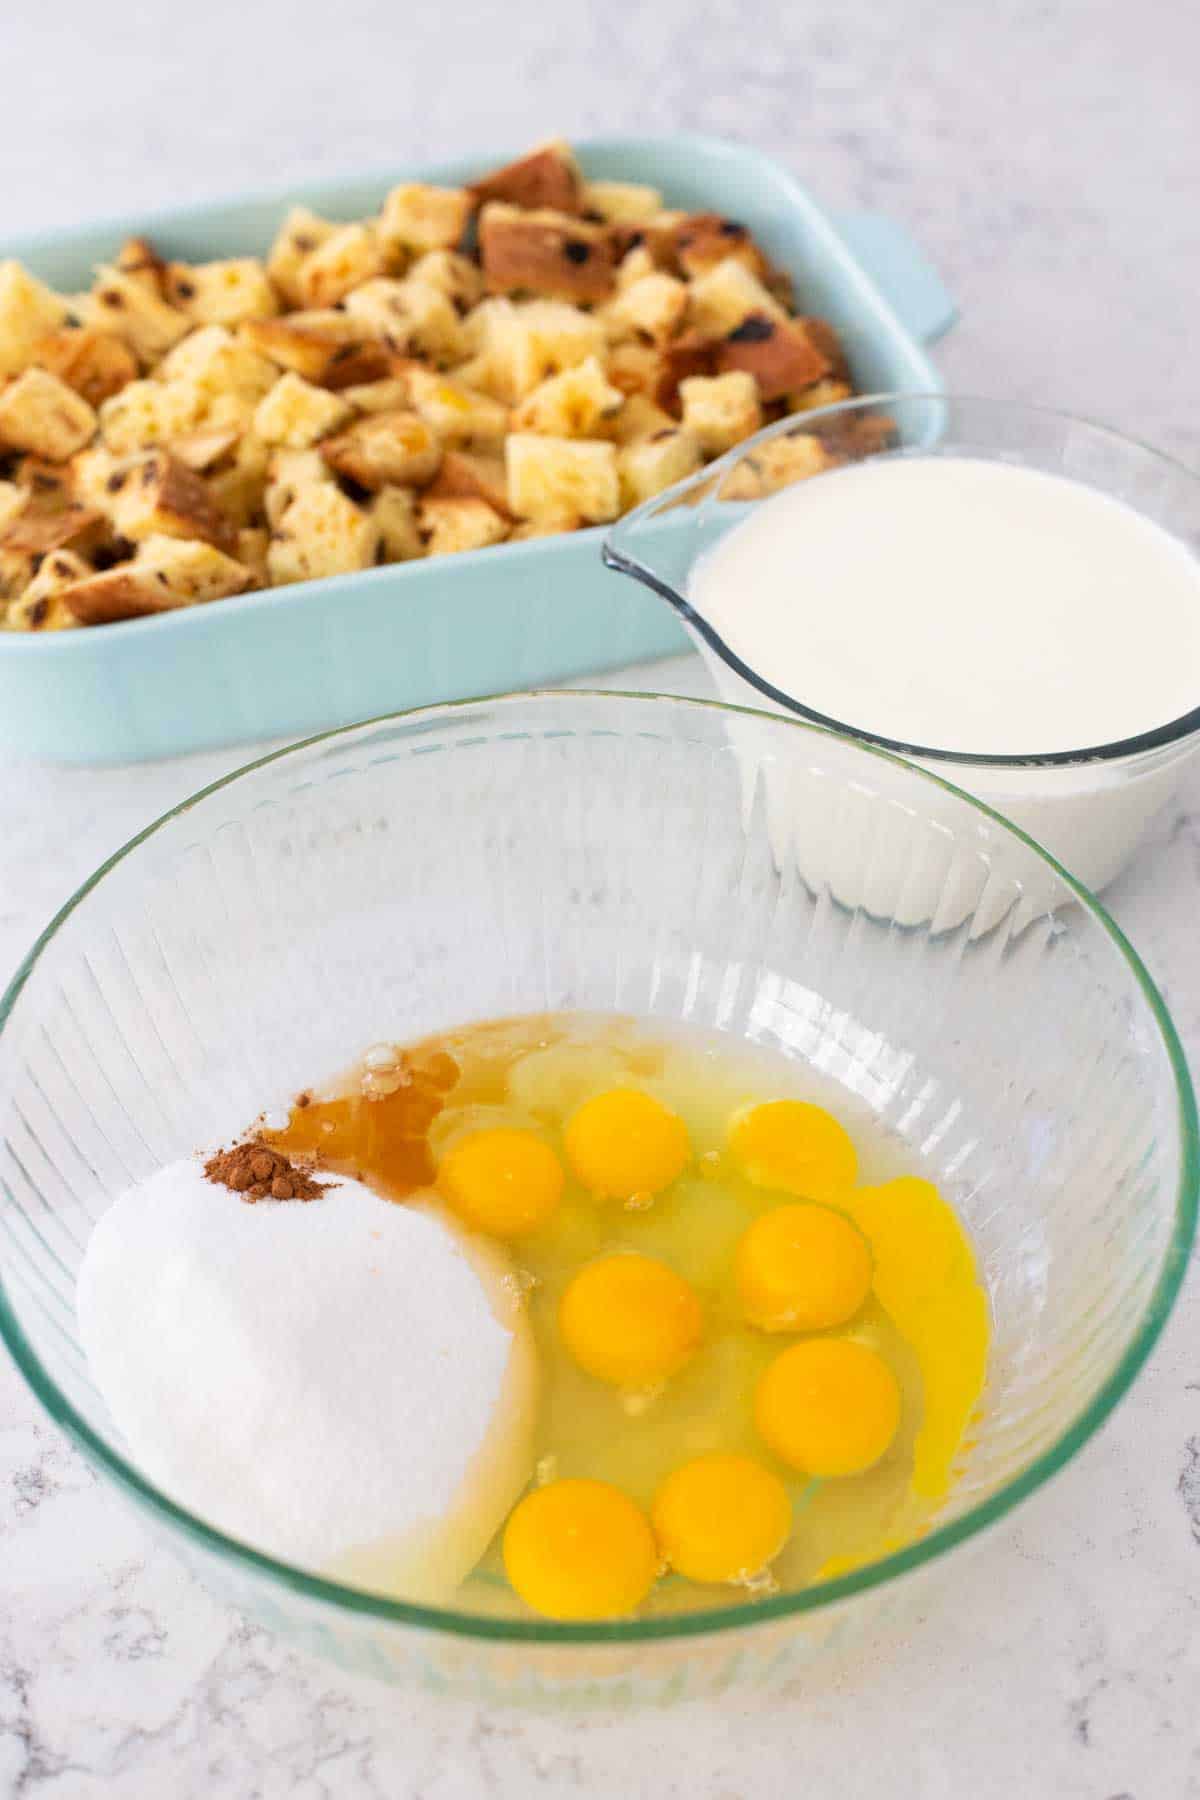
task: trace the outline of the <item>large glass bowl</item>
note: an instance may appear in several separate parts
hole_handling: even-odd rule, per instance
[[[1128,1387],[1162,1327],[1182,1275],[1196,1216],[1197,1150],[1193,1096],[1171,1021],[1138,959],[1099,905],[1002,820],[925,774],[818,728],[694,701],[617,695],[541,694],[435,708],[334,733],[253,764],[168,815],[107,863],[46,930],[0,1004],[0,1327],[14,1358],[51,1415],[218,1594],[281,1633],[359,1673],[518,1700],[658,1701],[792,1672],[920,1588],[919,1579],[1037,1488],[1076,1453]],[[987,1393],[957,1485],[929,1536],[863,1570],[804,1590],[716,1612],[607,1625],[513,1622],[390,1602],[308,1575],[226,1538],[157,1491],[130,1456],[89,1379],[74,1318],[74,1279],[92,1221],[115,1193],[162,1162],[219,1140],[377,1042],[484,1016],[554,1008],[609,1009],[710,1028],[773,1047],[839,1083],[936,1172],[970,1228],[995,1320]],[[951,899],[914,923],[905,895],[936,878]],[[791,795],[786,830],[771,813],[772,784]],[[807,848],[804,821],[824,821]]]

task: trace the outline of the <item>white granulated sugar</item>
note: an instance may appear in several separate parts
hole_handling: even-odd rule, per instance
[[[76,1290],[81,1334],[92,1372],[137,1465],[175,1499],[222,1530],[280,1558],[417,1598],[446,1598],[465,1577],[514,1503],[530,1472],[534,1369],[529,1329],[504,1280],[504,1261],[459,1239],[434,1211],[386,1202],[357,1181],[340,1182],[315,1202],[246,1202],[206,1180],[198,1159],[167,1166],[113,1203],[92,1232]]]

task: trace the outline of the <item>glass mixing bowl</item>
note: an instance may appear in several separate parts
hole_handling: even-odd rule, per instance
[[[828,479],[828,471],[868,457],[947,456],[999,461],[1070,477],[1140,511],[1196,551],[1200,546],[1200,482],[1194,472],[1149,447],[1093,422],[1023,402],[939,394],[896,393],[864,398],[792,416],[747,439],[706,469],[649,500],[610,527],[602,555],[612,569],[641,581],[676,610],[704,658],[720,698],[734,704],[806,718],[914,760],[972,792],[1038,840],[1090,888],[1100,891],[1127,865],[1151,822],[1169,800],[1188,762],[1200,752],[1200,671],[1193,710],[1137,737],[1047,753],[1039,744],[1015,741],[997,754],[979,754],[881,736],[870,715],[839,721],[814,710],[804,692],[782,692],[769,662],[748,666],[695,607],[691,578],[694,565],[748,510],[804,471],[806,480]],[[811,601],[819,609],[838,604],[838,596],[821,591]],[[797,606],[810,604],[797,558]],[[1038,679],[1038,646],[1029,643],[1029,679]],[[1139,618],[1140,595],[1129,593],[1130,619]],[[912,601],[897,588],[896,605]]]
[[[792,1673],[921,1588],[921,1579],[1064,1466],[1119,1400],[1155,1342],[1181,1279],[1196,1217],[1197,1151],[1194,1101],[1176,1034],[1147,973],[1104,911],[1034,846],[977,803],[885,755],[811,726],[668,698],[553,692],[435,708],[335,732],[254,764],[168,814],[102,867],[41,937],[0,1004],[0,1329],[45,1409],[217,1594],[287,1637],[359,1673],[526,1702],[664,1700]],[[686,1617],[591,1625],[507,1620],[391,1602],[303,1573],[221,1535],[156,1489],[129,1454],[91,1383],[76,1332],[73,1282],[92,1222],[113,1195],[163,1162],[223,1139],[376,1043],[484,1016],[557,1008],[608,1009],[720,1030],[808,1063],[870,1107],[883,1129],[933,1167],[970,1229],[994,1317],[986,1399],[956,1486],[929,1536],[863,1570],[792,1593]],[[776,780],[837,826],[839,871],[870,895],[870,905],[843,905],[797,839],[772,828],[765,796]],[[935,878],[956,896],[947,920],[903,924],[907,886]]]

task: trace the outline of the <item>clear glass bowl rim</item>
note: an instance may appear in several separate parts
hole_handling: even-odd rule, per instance
[[[0,1278],[0,1338],[41,1405],[52,1419],[119,1488],[201,1548],[297,1594],[359,1617],[485,1643],[551,1645],[628,1645],[700,1637],[804,1615],[846,1601],[920,1568],[992,1525],[1066,1466],[1113,1411],[1146,1361],[1171,1311],[1183,1280],[1196,1231],[1200,1168],[1200,1125],[1186,1057],[1170,1015],[1147,969],[1119,927],[1094,896],[1029,836],[981,801],[939,777],[874,746],[852,741],[857,752],[901,767],[951,794],[1025,844],[1058,875],[1113,943],[1138,985],[1159,1032],[1174,1076],[1181,1159],[1171,1237],[1139,1327],[1106,1382],[1053,1446],[995,1494],[917,1542],[846,1575],[790,1593],[672,1617],[581,1623],[497,1619],[378,1596],[293,1567],[218,1531],[164,1494],[90,1426],[59,1388],[28,1341]],[[705,712],[748,718],[773,730],[805,732],[816,737],[845,737],[799,719],[781,718],[711,700],[615,690],[541,689],[419,707],[319,733],[243,764],[167,811],[104,861],[56,914],[29,950],[0,1000],[0,1036],[33,969],[65,921],[108,874],[163,827],[231,784],[311,747],[391,724],[434,721],[471,709],[601,701],[660,711]]]
[[[1085,748],[1045,752],[967,752],[908,743],[826,715],[778,688],[743,661],[709,622],[695,612],[686,597],[621,546],[627,533],[684,498],[693,489],[723,480],[725,472],[753,451],[755,446],[796,429],[801,424],[810,427],[876,407],[898,408],[907,403],[978,408],[1055,422],[1087,431],[1145,457],[1180,476],[1195,488],[1200,515],[1200,475],[1176,458],[1138,438],[1092,418],[1036,403],[963,393],[900,390],[864,395],[775,421],[697,472],[639,505],[607,528],[600,555],[611,570],[642,583],[664,600],[733,672],[791,716],[908,759],[922,759],[948,765],[1006,770],[1114,762],[1168,747],[1200,731],[1200,703],[1183,715],[1135,736]]]

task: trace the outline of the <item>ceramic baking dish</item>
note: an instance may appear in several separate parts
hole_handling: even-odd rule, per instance
[[[149,759],[222,744],[304,734],[390,711],[446,699],[528,687],[683,651],[688,643],[674,613],[643,589],[604,570],[600,560],[601,529],[400,565],[235,598],[158,617],[38,638],[0,632],[0,751],[78,763]],[[831,319],[841,334],[859,391],[932,390],[941,386],[923,348],[951,324],[954,308],[938,279],[900,228],[877,214],[828,218],[788,173],[753,150],[701,137],[599,139],[577,146],[582,166],[591,177],[648,182],[662,188],[669,206],[718,211],[741,220],[794,279],[805,310]],[[286,207],[299,198],[335,219],[374,212],[391,186],[404,178],[460,183],[505,159],[497,152],[113,221],[4,244],[2,254],[19,258],[44,280],[66,291],[79,290],[127,234],[148,234],[169,257],[186,260],[265,252]]]

